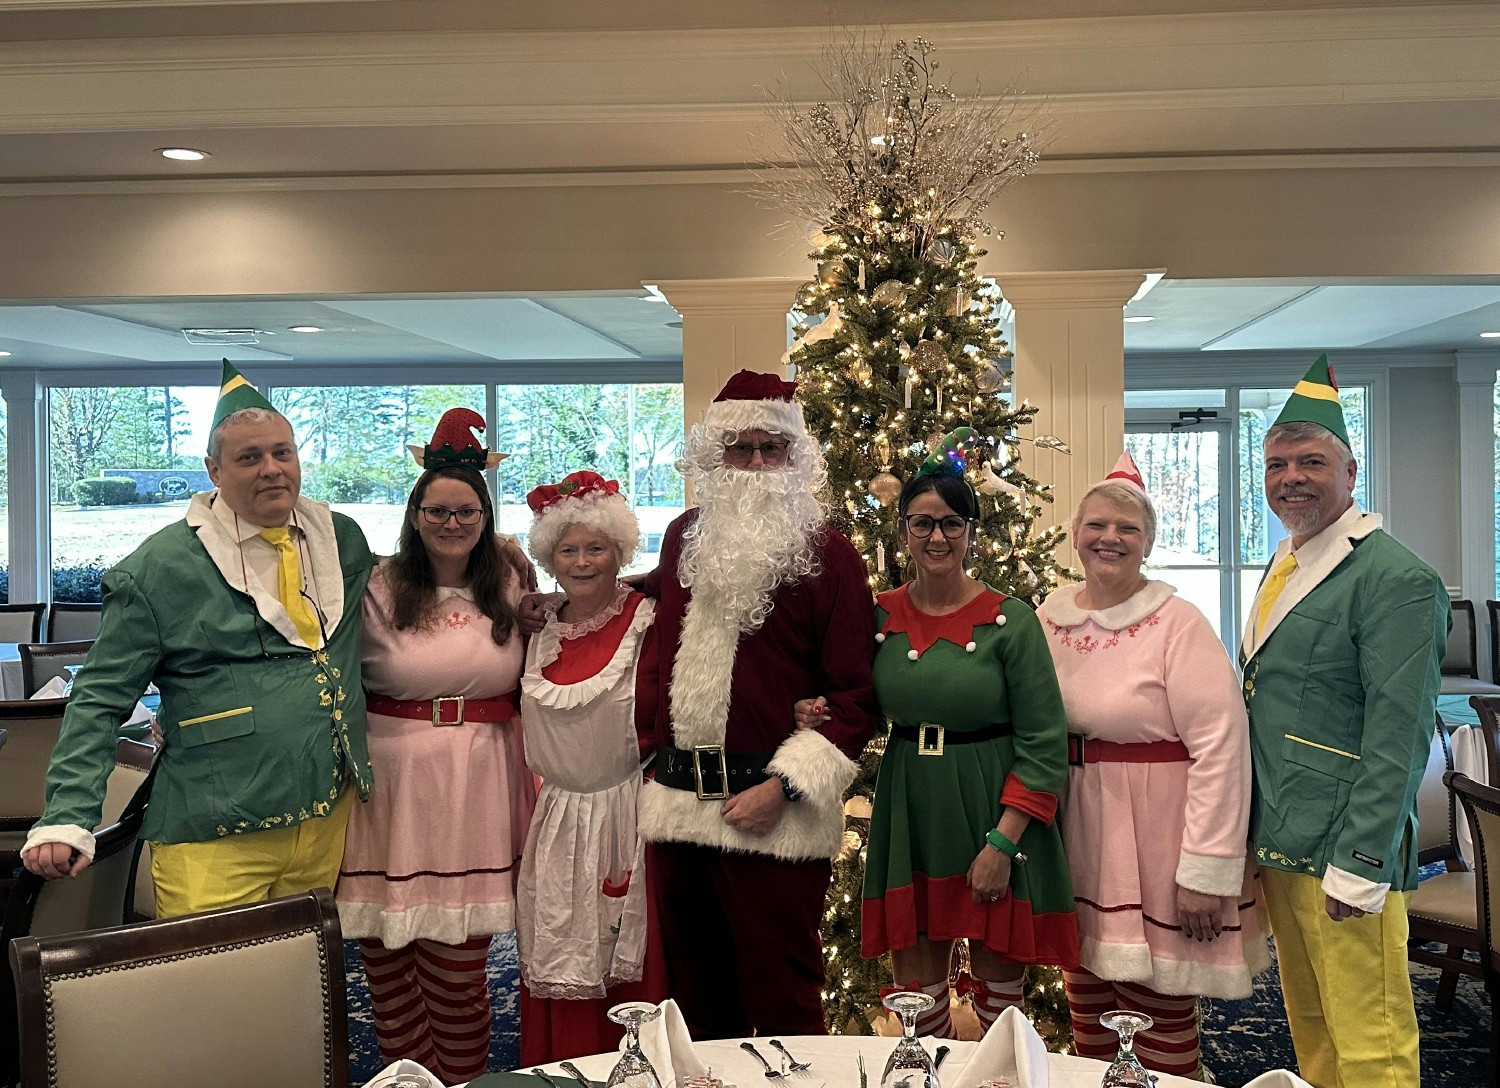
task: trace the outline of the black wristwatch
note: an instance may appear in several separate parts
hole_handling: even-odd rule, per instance
[[[789,802],[796,802],[804,799],[804,794],[793,786],[785,775],[778,774],[777,777],[781,784],[784,795]]]

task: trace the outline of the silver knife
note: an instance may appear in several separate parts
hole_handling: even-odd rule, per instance
[[[556,1081],[543,1070],[539,1066],[531,1070],[531,1074],[541,1079],[551,1088],[560,1088]]]
[[[581,1088],[594,1088],[593,1083],[583,1075],[579,1069],[572,1063],[568,1061],[564,1061],[559,1063],[562,1070],[579,1082]]]

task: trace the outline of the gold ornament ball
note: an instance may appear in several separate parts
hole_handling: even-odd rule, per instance
[[[906,287],[900,280],[890,279],[878,284],[873,293],[872,297],[877,301],[893,305],[899,303],[904,299],[906,292]]]
[[[932,340],[923,340],[914,346],[911,357],[911,363],[918,372],[928,375],[937,374],[947,366],[948,354],[940,344]]]
[[[901,483],[894,475],[887,471],[883,471],[873,476],[868,486],[869,493],[883,505],[888,505],[899,497],[901,489]]]

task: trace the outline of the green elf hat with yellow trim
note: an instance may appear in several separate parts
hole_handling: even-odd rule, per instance
[[[1319,357],[1302,380],[1298,382],[1272,426],[1296,422],[1310,422],[1320,425],[1331,432],[1347,446],[1351,445],[1345,423],[1336,380],[1326,354]]]
[[[211,429],[216,428],[235,412],[248,408],[262,408],[272,412],[277,411],[272,405],[227,359],[223,359],[223,373],[220,392]]]

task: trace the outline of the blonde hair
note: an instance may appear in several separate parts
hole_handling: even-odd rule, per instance
[[[1090,488],[1081,498],[1071,526],[1072,536],[1076,540],[1084,506],[1089,498],[1097,495],[1119,506],[1135,509],[1141,518],[1145,537],[1144,554],[1149,554],[1153,547],[1156,535],[1157,521],[1154,509],[1147,495],[1133,484],[1121,479],[1107,479]]]

